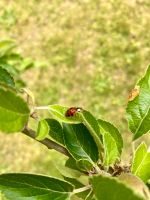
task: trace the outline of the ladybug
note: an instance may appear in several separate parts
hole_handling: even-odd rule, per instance
[[[72,107],[68,109],[65,114],[66,117],[73,117],[77,112],[81,112],[82,108],[78,107]]]

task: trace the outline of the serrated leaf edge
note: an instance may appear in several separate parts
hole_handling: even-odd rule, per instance
[[[132,171],[132,167],[131,170],[133,173],[134,174],[136,175],[137,174],[139,170],[147,155],[150,154],[150,152],[147,151],[147,147],[145,143],[146,142],[142,142],[137,148],[134,155],[133,161],[134,161],[136,154],[136,153],[142,146],[145,147],[146,151],[146,153],[142,160],[140,164],[137,168],[135,172]],[[150,163],[150,162],[149,161],[149,163]]]
[[[43,189],[43,188],[39,187],[35,187],[33,188],[37,188],[42,189],[47,191],[51,191],[61,193],[72,193],[75,187],[70,183],[62,179],[56,178],[49,176],[48,176],[41,174],[26,173],[5,173],[8,175],[12,175],[10,174],[16,175],[14,174],[19,175],[32,175],[44,177],[49,178],[56,180],[58,180],[62,182],[66,182],[67,184],[72,186],[73,188],[72,192],[65,192],[61,191],[63,192],[53,190],[46,188]],[[10,180],[2,178],[1,179],[1,175],[6,175],[4,174],[0,174],[0,179],[9,180],[7,181],[15,182],[19,184],[21,183],[19,182]],[[20,184],[30,185],[28,186],[30,187],[31,186],[32,188],[33,186],[29,184],[28,184],[24,182]]]
[[[15,87],[15,83],[14,79],[10,73],[0,64],[0,68],[4,70],[6,72],[8,76],[10,76],[11,79]],[[12,86],[8,84],[8,86],[11,86],[12,88]],[[2,83],[3,83],[3,82],[2,81]],[[7,84],[6,83],[6,85],[7,85]]]
[[[108,178],[112,180],[113,180],[119,184],[124,186],[125,188],[130,190],[135,197],[141,198],[141,200],[147,200],[145,199],[141,196],[138,196],[131,187],[130,187],[125,183],[124,183],[116,178],[110,177],[108,175],[107,179]],[[96,200],[98,200],[100,199],[96,199],[98,198],[96,197],[95,196]],[[97,176],[98,178],[98,175],[94,175]],[[93,177],[89,178],[92,179],[92,178]],[[102,177],[104,177],[103,175]],[[106,178],[106,177],[105,176],[105,178]],[[138,178],[138,177],[137,176],[137,178]]]

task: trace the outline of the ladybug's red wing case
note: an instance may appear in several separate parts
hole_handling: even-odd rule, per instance
[[[82,109],[83,108],[76,107],[72,107],[68,109],[65,114],[66,117],[73,117],[76,113],[81,111]]]

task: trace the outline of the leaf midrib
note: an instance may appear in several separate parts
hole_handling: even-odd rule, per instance
[[[26,188],[31,187],[32,188],[39,189],[47,191],[57,192],[62,193],[68,193],[70,192],[66,192],[53,190],[49,188],[43,188],[39,186],[35,186],[27,183],[25,182],[21,183],[21,182],[11,180],[4,178],[0,178],[0,180],[2,180],[6,181],[6,179],[9,183],[10,182],[18,184],[23,184],[27,186],[29,186]],[[11,188],[10,186],[9,188]],[[13,187],[12,189],[14,189]],[[22,187],[21,189],[23,189]],[[0,183],[0,185],[1,185],[1,184]],[[8,186],[7,185],[7,187],[8,187]]]
[[[30,114],[28,113],[15,112],[14,110],[11,110],[4,107],[0,106],[0,109],[2,109],[12,113],[15,113],[17,116],[18,114],[22,116],[26,116]]]
[[[150,109],[150,105],[149,104],[147,111],[141,121],[137,129],[136,130],[135,135],[136,137],[137,133],[139,130],[141,126],[147,115]]]
[[[147,151],[141,162],[137,168],[135,172],[135,174],[136,176],[141,167],[144,161],[147,156],[148,152]]]
[[[92,159],[90,157],[84,149],[77,137],[77,136],[75,133],[76,140],[79,147],[81,148],[85,155],[85,159],[88,159],[89,161],[89,162],[93,163]],[[81,156],[74,151],[73,151],[76,155],[80,156],[80,159],[78,160],[82,160]],[[72,151],[71,153],[69,149],[69,153],[74,157],[75,161],[77,159],[73,156],[75,155],[72,155]],[[72,131],[74,132],[73,128],[71,126]],[[67,146],[66,143],[65,145]],[[74,144],[73,146],[75,146]]]
[[[69,118],[69,119],[65,117],[65,114],[61,114],[63,113],[57,110],[57,109],[50,106],[49,107],[49,111],[54,117],[55,118],[57,119],[57,116],[53,113],[51,112],[56,112],[61,119],[62,120],[64,121],[62,122],[73,123],[71,122],[75,123],[79,123],[79,121],[74,119]],[[63,109],[64,113],[66,109],[67,111],[67,107],[64,107]]]
[[[81,115],[83,119],[83,124],[84,122],[86,127],[87,125],[87,127],[89,130],[89,131],[94,139],[94,140],[98,147],[99,151],[102,149],[102,145],[100,141],[100,139],[96,132],[93,128],[88,122],[84,115],[85,114],[81,114]]]

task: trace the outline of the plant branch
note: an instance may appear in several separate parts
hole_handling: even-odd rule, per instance
[[[97,174],[102,174],[103,173],[101,169],[96,165],[94,167],[96,171]]]
[[[74,194],[78,193],[91,189],[91,185],[87,185],[87,186],[80,188],[74,190],[73,192]]]
[[[69,157],[71,157],[70,153],[67,151],[67,149],[62,146],[51,140],[46,138],[47,139],[41,140],[43,141],[36,140],[36,136],[35,131],[32,131],[34,130],[27,128],[29,127],[25,127],[22,132],[23,133],[28,136],[39,142],[44,145],[49,149],[54,149],[59,152]]]
[[[38,107],[34,107],[35,110],[48,110],[49,108],[49,106],[40,106]]]

